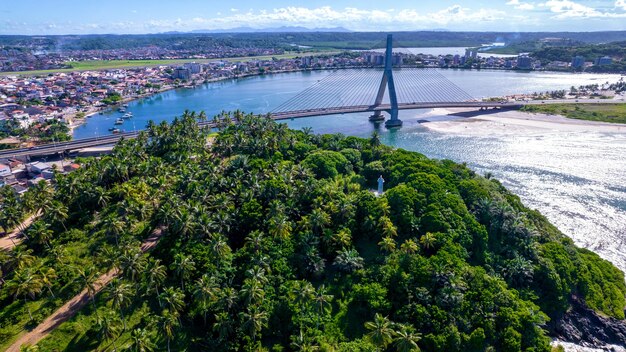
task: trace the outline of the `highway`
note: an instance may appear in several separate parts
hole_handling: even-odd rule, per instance
[[[139,132],[128,132],[118,134],[81,139],[64,142],[45,144],[34,147],[13,149],[0,151],[0,158],[8,158],[43,155],[52,155],[57,153],[68,152],[93,147],[114,144],[122,138],[129,139],[136,138]],[[403,103],[398,106],[400,110],[440,108],[518,108],[525,105],[537,105],[571,103],[615,104],[621,102],[608,99],[580,99],[575,101],[563,99],[559,100],[502,102],[494,101],[487,102],[481,101],[462,102],[412,103]],[[349,113],[384,111],[391,109],[388,103],[377,106],[368,105],[313,109],[270,113],[270,117],[275,120],[280,120]],[[214,127],[214,122],[201,122],[201,126]]]

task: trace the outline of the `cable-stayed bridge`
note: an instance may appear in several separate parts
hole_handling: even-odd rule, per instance
[[[339,71],[328,76],[279,106],[271,112],[272,117],[276,119],[343,113],[372,111],[373,115],[369,119],[373,121],[383,121],[384,117],[381,112],[386,110],[391,117],[386,123],[386,127],[398,127],[403,124],[398,118],[398,110],[403,109],[409,109],[444,106],[455,106],[460,103],[477,103],[472,97],[436,70],[430,69],[393,69],[392,41],[392,35],[388,35],[383,70],[364,69],[357,71]]]
[[[402,126],[402,122],[398,117],[399,110],[455,107],[478,108],[498,107],[503,108],[513,108],[525,105],[571,103],[571,100],[557,100],[520,102],[478,101],[449,80],[436,69],[393,69],[392,36],[388,35],[385,56],[385,65],[383,69],[339,70],[319,81],[271,111],[268,116],[275,120],[281,120],[315,116],[354,113],[371,112],[370,120],[376,122],[385,120],[383,112],[388,113],[390,118],[384,124],[390,128]],[[128,139],[136,138],[139,132],[127,132],[122,134],[75,140],[67,142],[46,144],[31,148],[25,148],[0,151],[0,158],[40,155],[47,155],[98,146],[114,144],[122,137]],[[612,103],[606,100],[580,100],[581,103]],[[213,128],[212,122],[204,122],[199,124]]]

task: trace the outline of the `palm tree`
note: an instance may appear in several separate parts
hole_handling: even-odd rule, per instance
[[[231,251],[230,247],[228,245],[224,239],[220,235],[219,237],[215,238],[212,243],[212,249],[213,253],[216,257],[223,258],[227,256]]]
[[[68,219],[68,209],[66,205],[59,201],[53,201],[50,206],[46,213],[47,217],[51,218],[61,223],[63,229],[67,231],[67,228],[64,221]]]
[[[259,281],[254,279],[245,279],[240,292],[239,292],[245,303],[245,304],[249,306],[255,304],[260,303],[263,298],[265,293]]]
[[[153,336],[150,332],[143,328],[134,329],[131,335],[131,342],[130,349],[136,352],[147,352],[152,351],[156,348],[152,340]]]
[[[301,330],[298,335],[293,336],[292,334],[291,339],[290,347],[294,350],[292,351],[305,352],[312,352],[317,351],[319,350],[319,346],[309,343],[303,334]]]
[[[18,247],[13,250],[13,254],[12,258],[15,265],[18,269],[24,269],[22,268],[32,267],[36,260],[36,257],[31,254],[33,253],[32,249],[26,249],[23,247]]]
[[[436,243],[436,238],[433,233],[428,232],[420,238],[420,243],[424,249],[425,251],[429,251],[433,249]]]
[[[391,327],[392,325],[391,321],[386,317],[384,317],[378,313],[376,313],[373,321],[365,323],[365,327],[369,332],[367,335],[371,342],[379,348],[379,350],[383,350],[388,344],[392,342],[394,332]]]
[[[213,331],[218,333],[218,338],[222,341],[226,341],[233,330],[233,321],[227,312],[221,312],[215,315],[215,322],[213,326]]]
[[[307,280],[295,281],[291,291],[291,297],[295,303],[299,307],[300,315],[300,331],[302,331],[303,325],[304,317],[307,313],[308,308],[314,296],[315,291],[313,287]]]
[[[387,252],[392,253],[396,248],[396,243],[394,239],[390,237],[384,237],[378,244],[381,248],[383,250]]]
[[[108,291],[112,299],[112,306],[119,310],[123,321],[124,330],[126,330],[126,323],[123,312],[126,307],[130,304],[132,292],[131,285],[127,283],[123,283],[116,280],[114,280],[111,285]]]
[[[206,316],[209,310],[209,304],[215,300],[218,287],[215,282],[215,278],[205,273],[201,278],[197,280],[194,289],[194,297],[198,303],[201,312],[203,313],[204,323],[206,326]]]
[[[55,270],[52,268],[46,268],[42,267],[39,269],[39,273],[41,280],[42,284],[47,288],[52,298],[56,298],[52,290],[52,286],[54,285],[54,281],[57,279],[57,275]]]
[[[91,298],[94,308],[96,307],[95,300],[95,294],[97,290],[95,283],[99,275],[94,266],[89,266],[87,267],[74,267],[75,272],[76,272],[81,280],[83,285],[86,289],[88,294]]]
[[[53,239],[54,233],[53,231],[49,229],[48,224],[42,221],[35,221],[30,227],[27,231],[31,239],[35,242],[40,245],[45,245],[50,250],[50,241]]]
[[[359,253],[354,249],[344,249],[337,252],[338,254],[333,263],[340,270],[347,272],[352,272],[359,269],[362,269],[364,264],[363,258],[359,256]]]
[[[160,264],[160,259],[153,260],[151,259],[148,263],[146,271],[144,273],[144,277],[146,288],[147,293],[154,291],[157,297],[159,296],[159,286],[161,286],[167,277],[166,267]],[[160,301],[158,305],[161,305]]]
[[[374,149],[375,149],[381,145],[380,134],[376,131],[374,131],[371,136],[369,142],[371,148]]]
[[[40,276],[32,272],[31,268],[26,268],[24,269],[18,269],[15,273],[13,278],[7,284],[8,292],[13,293],[16,299],[20,296],[24,297],[24,302],[27,307],[30,319],[33,320],[32,313],[26,299],[30,298],[34,300],[37,294],[41,293],[43,286]]]
[[[319,329],[319,323],[325,313],[329,312],[332,308],[331,303],[333,296],[326,293],[326,289],[324,285],[322,285],[313,293],[313,300],[314,304],[317,309],[318,313],[318,319],[316,323],[316,329]]]
[[[288,217],[283,214],[277,214],[270,219],[268,229],[269,234],[279,239],[286,240],[290,237],[292,229],[291,223],[289,222]]]
[[[384,237],[393,237],[397,236],[397,230],[395,226],[392,222],[390,218],[386,216],[382,216],[379,220],[382,229],[382,233]]]
[[[419,352],[420,350],[417,344],[421,338],[420,334],[414,332],[414,330],[412,326],[401,324],[397,324],[400,329],[394,332],[395,336],[394,341],[394,345],[398,352]]]
[[[189,278],[191,274],[195,269],[195,263],[190,256],[186,256],[181,253],[177,253],[174,257],[174,261],[172,265],[174,271],[176,275],[180,278],[181,282],[181,287],[183,290],[185,289],[184,282]]]
[[[253,231],[245,238],[245,242],[247,246],[251,247],[254,253],[258,253],[262,247],[264,237],[262,232],[258,231]]]
[[[245,312],[241,312],[240,315],[243,321],[242,327],[252,338],[253,344],[256,340],[256,335],[265,327],[267,327],[268,315],[265,311],[261,311],[257,308],[250,308]]]
[[[120,267],[125,275],[130,275],[130,280],[134,282],[136,276],[143,272],[146,266],[146,258],[138,247],[127,247],[122,254],[119,259]]]
[[[413,254],[417,252],[419,247],[415,241],[411,239],[407,239],[401,246],[400,249],[404,252],[408,254]]]
[[[185,300],[184,302],[185,295],[179,288],[167,287],[160,296],[164,306],[166,306],[170,313],[174,314],[178,316],[185,306]]]
[[[164,310],[159,320],[159,324],[166,337],[167,341],[167,348],[168,352],[170,351],[170,342],[174,335],[174,330],[179,324],[179,317],[177,313],[173,313],[167,310]]]
[[[330,216],[325,212],[322,209],[316,208],[311,213],[309,216],[309,220],[312,230],[317,234],[321,233],[325,226],[329,225],[331,221]]]
[[[116,216],[114,215],[109,215],[102,223],[102,228],[106,229],[106,233],[110,236],[114,236],[115,240],[116,246],[119,246],[118,237],[123,233],[127,226],[127,225]]]
[[[99,338],[104,341],[113,340],[120,334],[120,323],[119,319],[114,312],[107,308],[103,308],[105,310],[96,315],[96,325]],[[114,350],[116,349],[114,345]]]

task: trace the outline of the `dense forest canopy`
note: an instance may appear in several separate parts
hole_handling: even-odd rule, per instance
[[[58,176],[55,187],[40,183],[19,199],[5,188],[0,197],[3,209],[0,227],[10,228],[28,213],[43,213],[26,232],[28,239],[11,252],[1,252],[0,341],[12,341],[22,328],[33,326],[69,298],[114,266],[121,272],[86,308],[39,343],[41,350],[109,350],[124,348],[144,350],[387,351],[550,351],[548,334],[575,296],[603,315],[624,319],[625,289],[623,273],[594,253],[576,247],[541,215],[527,208],[500,184],[449,160],[431,160],[421,154],[383,146],[375,133],[370,140],[340,135],[314,135],[308,128],[297,132],[263,117],[235,113],[238,124],[224,123],[217,136],[197,125],[195,113],[188,113],[171,123],[151,124],[137,139],[119,142],[110,156],[81,160],[81,170]],[[141,241],[155,232],[163,235],[155,249],[144,253],[138,248]],[[381,174],[386,181],[384,195],[377,196],[372,190]]]

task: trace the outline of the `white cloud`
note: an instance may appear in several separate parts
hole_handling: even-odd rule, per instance
[[[626,13],[619,13],[600,11],[594,8],[568,0],[550,0],[540,5],[548,8],[552,12],[556,14],[554,17],[559,19],[578,18],[626,18]],[[616,6],[621,2],[625,0],[616,0]]]
[[[530,25],[545,29],[570,29],[569,25],[572,20],[583,20],[587,18],[605,19],[607,26],[596,30],[623,28],[622,18],[626,18],[626,0],[614,0],[615,7],[594,8],[583,4],[582,0],[505,0],[506,5],[512,7],[507,11],[490,8],[471,8],[463,3],[427,12],[418,7],[406,8],[383,7],[376,9],[366,9],[354,7],[338,8],[330,6],[312,7],[294,6],[254,10],[232,8],[212,16],[199,14],[191,18],[157,18],[139,21],[106,21],[91,23],[74,24],[56,23],[54,28],[46,28],[47,22],[22,24],[16,23],[9,26],[1,26],[0,33],[81,33],[153,33],[169,31],[188,31],[198,29],[229,29],[243,26],[257,28],[288,26],[301,26],[312,28],[344,27],[355,31],[425,30],[436,28],[445,28],[453,30],[508,30]],[[522,10],[539,10],[544,10],[534,12],[532,17]],[[551,16],[558,21],[545,21]]]
[[[515,9],[522,10],[532,10],[536,7],[535,6],[533,3],[521,2],[518,0],[511,0],[507,2],[506,5],[514,6]]]
[[[241,26],[248,26],[260,28],[283,25],[292,26],[325,27],[343,26],[357,30],[361,29],[370,30],[374,28],[400,28],[404,26],[410,29],[421,28],[427,28],[432,25],[445,25],[453,23],[458,23],[484,21],[488,22],[506,18],[506,12],[488,9],[471,10],[458,5],[454,5],[445,9],[431,13],[421,13],[413,9],[385,9],[366,10],[353,7],[349,7],[342,9],[334,9],[328,5],[316,8],[296,7],[277,8],[270,10],[249,10],[242,12],[233,8],[230,14],[214,18],[195,18],[190,21],[185,21],[174,24],[173,21],[162,21],[156,20],[150,21],[150,26],[171,28],[175,25],[179,25],[185,28],[205,29],[230,28]]]

